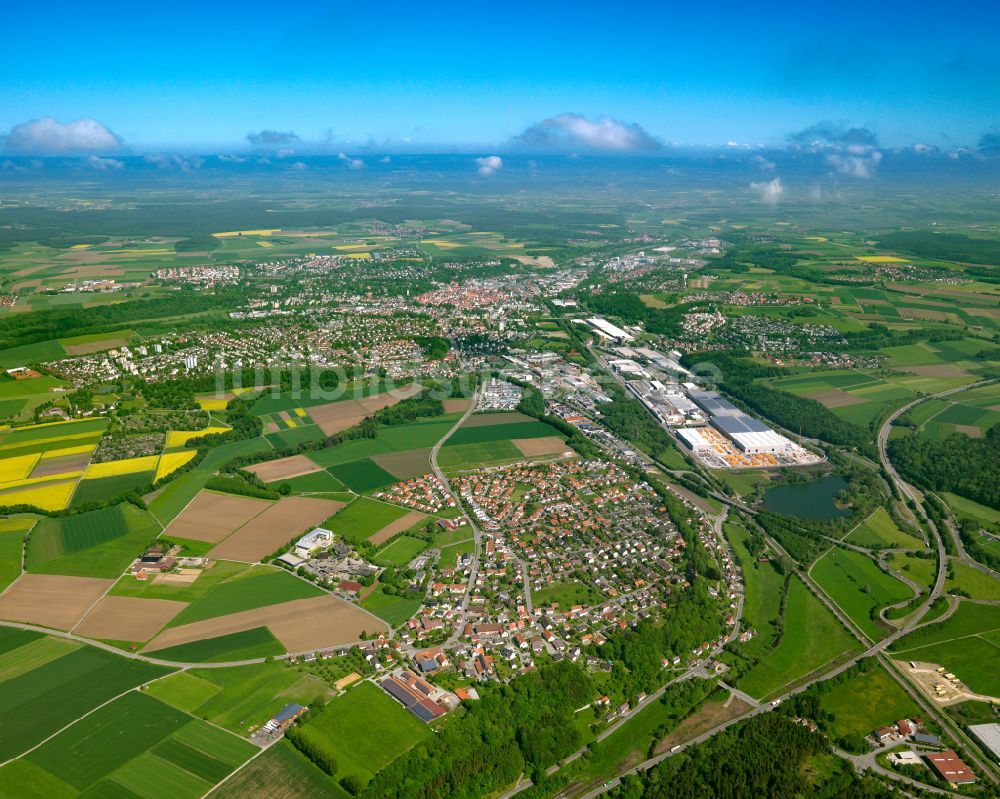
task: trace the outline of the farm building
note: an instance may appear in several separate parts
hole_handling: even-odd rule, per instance
[[[285,729],[301,715],[309,709],[296,703],[289,703],[265,724],[263,730],[266,732],[271,732],[278,729]]]

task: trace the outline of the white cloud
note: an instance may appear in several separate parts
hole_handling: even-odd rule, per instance
[[[763,157],[759,155],[755,155],[751,160],[763,171],[773,172],[775,170],[776,166],[775,162]]]
[[[565,113],[542,121],[530,127],[516,138],[515,143],[524,149],[575,151],[580,150],[619,153],[652,152],[662,149],[662,143],[648,133],[636,123],[626,123],[607,116],[590,119],[578,113]]]
[[[6,149],[11,151],[42,154],[62,154],[80,152],[102,152],[119,150],[122,146],[122,140],[106,126],[94,119],[86,118],[63,124],[49,117],[35,119],[13,126],[8,134],[4,137]]]
[[[251,144],[262,145],[286,144],[300,139],[294,132],[270,130],[265,129],[260,131],[247,134],[246,138]]]
[[[865,152],[855,152],[849,149],[847,153],[831,153],[826,156],[826,163],[835,168],[838,173],[852,177],[863,179],[868,179],[874,175],[882,158],[882,153],[876,149]]]
[[[96,156],[89,156],[86,160],[86,164],[90,167],[99,171],[120,170],[124,168],[124,162],[111,158],[104,158]]]
[[[498,171],[503,168],[503,161],[499,156],[493,155],[476,159],[475,160],[479,174],[483,176],[490,176],[494,174]]]
[[[349,168],[353,170],[358,170],[364,168],[364,160],[347,156],[343,151],[338,154],[338,159],[346,163]]]
[[[385,156],[380,159],[380,163],[385,164],[389,164],[393,161],[392,160],[390,156]]]
[[[785,193],[785,188],[779,176],[772,180],[765,182],[752,182],[750,185],[750,190],[760,195],[761,200],[767,204],[776,205],[782,198]]]
[[[291,169],[299,171],[303,171],[308,169],[307,165],[300,161],[298,161],[291,164]]]
[[[224,162],[240,164],[245,163],[247,159],[241,156],[229,154],[219,154],[217,157],[220,161]]]

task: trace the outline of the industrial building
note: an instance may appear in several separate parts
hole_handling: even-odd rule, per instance
[[[692,389],[687,393],[694,403],[708,414],[711,425],[728,438],[745,454],[776,453],[784,453],[792,451],[795,446],[789,439],[775,432],[764,423],[750,416],[720,396],[717,392]]]
[[[1000,760],[1000,723],[989,723],[985,724],[971,725],[969,730],[985,749],[989,751],[997,760]]]
[[[588,325],[602,338],[620,344],[625,344],[634,340],[634,336],[622,329],[602,318],[596,317],[586,320]]]

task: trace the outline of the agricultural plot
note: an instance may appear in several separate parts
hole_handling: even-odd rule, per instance
[[[0,682],[0,757],[5,759],[19,755],[79,717],[124,691],[169,673],[170,669],[124,658],[90,646],[83,646],[42,663],[27,671]],[[19,650],[14,648],[5,654],[17,657]]]
[[[231,428],[220,426],[209,426],[201,430],[193,431],[172,431],[168,432],[165,444],[165,449],[173,449],[185,447],[190,440],[204,436],[227,432]]]
[[[267,628],[259,626],[211,637],[206,637],[156,650],[155,655],[159,659],[181,663],[205,663],[239,661],[285,654],[285,649]]]
[[[316,465],[312,460],[303,455],[296,455],[264,462],[245,467],[245,471],[252,473],[266,483],[289,479],[319,471],[321,467]]]
[[[454,433],[445,444],[445,448],[466,444],[479,444],[505,440],[557,437],[558,431],[550,425],[536,420],[528,422],[519,422],[473,426],[465,425]]]
[[[899,528],[884,508],[878,508],[872,515],[848,535],[846,542],[866,547],[897,547],[913,549],[923,549],[924,542],[901,530]]]
[[[346,799],[349,795],[286,741],[282,741],[272,746],[210,794],[211,799],[244,799],[249,796],[266,795],[272,799],[314,799],[318,797],[333,797]]]
[[[382,544],[392,539],[401,532],[409,530],[428,517],[423,513],[416,511],[410,511],[403,516],[391,522],[380,529],[372,535],[368,537],[368,542],[377,546]]]
[[[169,626],[177,626],[294,600],[322,596],[323,592],[317,587],[282,570],[261,566],[238,573],[227,580],[215,583],[205,594],[184,608],[173,618]]]
[[[484,466],[497,465],[526,459],[523,454],[510,440],[496,440],[485,443],[467,444],[441,447],[438,458],[438,463],[441,468],[448,471],[465,471],[479,468]]]
[[[332,754],[338,765],[337,778],[354,775],[366,783],[379,771],[416,744],[433,735],[429,728],[373,684],[362,682],[342,695],[332,698],[323,710],[301,727],[301,731],[306,739]]]
[[[27,554],[27,569],[32,572],[87,577],[117,578],[131,562],[159,533],[159,525],[151,515],[128,502],[111,507],[63,518],[47,518],[39,522],[30,539]]]
[[[380,468],[386,471],[399,481],[406,480],[422,476],[431,472],[430,448],[422,448],[409,451],[397,452],[374,456],[371,460]]]
[[[35,507],[45,511],[52,511],[63,510],[69,503],[77,486],[77,481],[72,479],[62,481],[42,484],[15,490],[6,491],[0,494],[0,505],[9,507],[22,505]]]
[[[360,497],[352,502],[323,524],[350,543],[359,543],[374,537],[385,528],[410,514],[407,509],[364,497]]]
[[[167,703],[205,719],[240,735],[246,735],[263,724],[289,702],[296,702],[304,706],[313,706],[317,697],[324,696],[328,689],[325,682],[315,677],[288,668],[286,664],[273,662],[247,665],[223,669],[196,669],[172,675],[149,686],[148,692]]]
[[[169,578],[173,575],[159,575],[151,580],[140,581],[129,575],[124,575],[114,586],[108,594],[116,596],[136,597],[150,599],[165,599],[179,602],[192,603],[196,602],[219,583],[229,579],[251,568],[248,564],[226,561],[214,561],[212,566],[202,571],[193,582],[177,582]]]
[[[123,474],[94,479],[83,478],[78,485],[71,502],[72,507],[82,507],[95,502],[103,502],[133,491],[142,489],[152,484],[155,477],[155,471],[148,471]]]
[[[474,539],[469,539],[441,547],[438,565],[439,569],[455,568],[457,562],[461,555],[474,553],[475,549]]]
[[[165,453],[160,456],[155,474],[153,479],[154,483],[168,476],[189,462],[197,455],[197,451],[193,450],[186,450],[169,453]]]
[[[287,497],[273,504],[213,548],[210,552],[212,558],[257,562],[334,514],[343,507],[343,503],[318,498],[300,497]]]
[[[163,535],[168,539],[175,537],[217,543],[221,541],[272,505],[271,501],[222,494],[203,490],[166,526]]]
[[[321,470],[289,479],[275,481],[281,484],[287,484],[294,493],[306,494],[317,493],[330,493],[341,492],[345,490],[345,486],[325,470]]]
[[[875,621],[878,609],[913,597],[913,591],[900,581],[883,571],[869,558],[855,551],[835,547],[814,564],[810,573],[818,585],[851,620],[858,627],[873,640],[879,640],[889,632]]]
[[[152,799],[163,797],[199,797],[248,759],[258,750],[249,743],[178,711],[142,693],[130,692],[67,729],[28,755],[26,760],[79,790],[103,796],[136,796]]]
[[[349,489],[354,492],[360,494],[376,490],[391,485],[397,481],[396,477],[371,459],[367,458],[337,465],[329,467],[329,472]]]
[[[362,633],[382,632],[386,627],[372,616],[360,610],[356,606],[324,593],[319,596],[285,602],[224,615],[168,628],[159,634],[145,649],[146,653],[160,650],[171,651],[171,659],[178,659],[174,651],[194,642],[205,644],[212,639],[266,627],[288,652],[301,652],[349,644],[359,640]]]
[[[149,640],[165,625],[186,607],[186,603],[169,600],[126,597],[106,595],[96,603],[73,629],[75,634],[95,639],[134,642],[143,642]]]
[[[82,616],[112,585],[114,581],[94,578],[24,573],[0,597],[0,619],[22,622],[57,629],[68,630],[74,626]]]
[[[327,436],[318,425],[313,425],[300,426],[275,432],[267,432],[264,437],[278,450],[293,447],[306,442],[320,441]]]
[[[793,578],[789,583],[781,637],[776,647],[761,659],[739,682],[740,688],[758,699],[762,699],[799,680],[838,657],[857,651],[858,647],[853,638],[834,616],[812,594],[798,578]]]

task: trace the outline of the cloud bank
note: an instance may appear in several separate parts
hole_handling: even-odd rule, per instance
[[[293,132],[289,131],[280,131],[264,129],[257,132],[250,132],[246,137],[247,141],[256,145],[264,145],[287,144],[292,142],[299,141],[299,137]]]
[[[44,117],[15,125],[4,138],[5,147],[8,151],[30,154],[49,155],[116,151],[121,149],[123,143],[120,137],[103,124],[92,118],[80,119],[64,124],[50,117]]]
[[[626,123],[607,116],[590,119],[578,113],[565,113],[543,120],[531,126],[514,139],[514,145],[520,149],[542,151],[561,151],[568,152],[587,151],[609,153],[649,153],[661,150],[664,145],[636,123]]]
[[[865,179],[873,177],[884,155],[878,148],[878,139],[876,134],[868,128],[860,127],[848,127],[841,123],[825,121],[815,124],[805,129],[789,135],[788,139],[793,149],[801,149],[811,153],[823,154],[825,163],[834,169],[836,173],[854,178]]]

